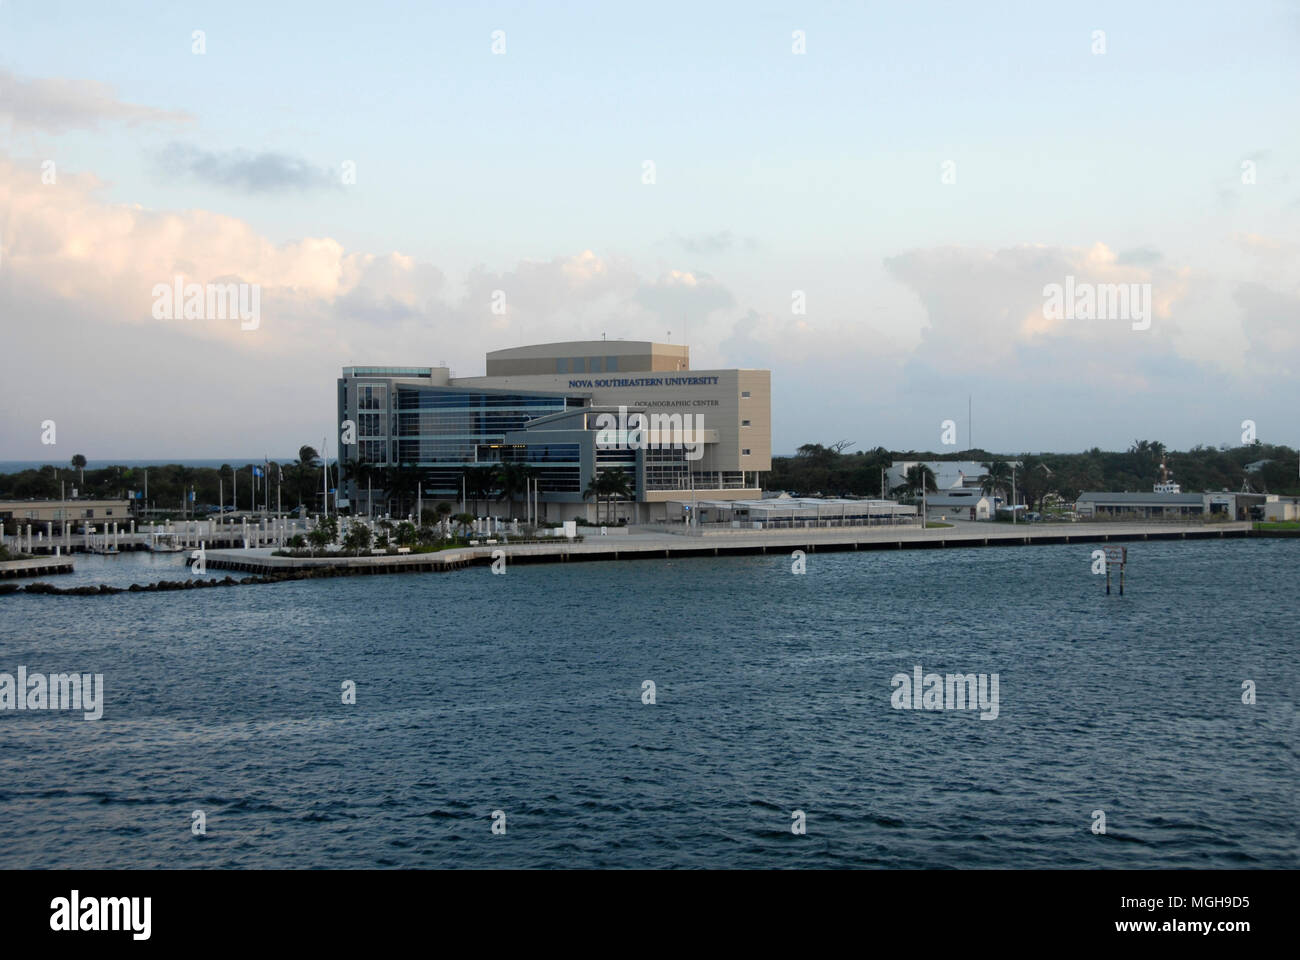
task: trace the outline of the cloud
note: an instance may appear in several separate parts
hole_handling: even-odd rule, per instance
[[[702,323],[714,312],[735,305],[735,300],[730,291],[709,275],[676,270],[669,270],[658,277],[654,283],[641,286],[636,293],[636,301],[661,319],[672,329],[675,321],[679,337],[685,330],[683,323],[692,328]]]
[[[94,129],[106,122],[124,123],[130,126],[145,124],[177,124],[193,120],[189,114],[123,102],[116,98],[112,87],[95,81],[64,78],[40,78],[25,80],[4,69],[0,69],[0,125],[7,125],[16,132],[39,131],[56,134],[75,129]]]
[[[1300,295],[1276,290],[1259,283],[1252,282],[1239,285],[1234,292],[1234,300],[1243,313],[1242,328],[1248,343],[1247,356],[1256,371],[1287,379],[1293,379],[1300,371]]]
[[[172,143],[158,155],[159,167],[167,174],[175,177],[188,176],[221,187],[254,193],[293,190],[306,190],[337,187],[341,184],[340,176],[328,169],[314,166],[304,159],[273,152],[254,153],[246,150],[217,151],[205,150],[186,144]]]
[[[729,229],[712,233],[702,233],[683,236],[675,234],[671,238],[672,242],[688,253],[696,255],[715,255],[729,252],[734,249],[740,248],[747,252],[752,252],[758,249],[758,243],[753,237],[736,238]]]
[[[928,325],[923,331],[923,352],[931,365],[956,372],[982,368],[1004,368],[1015,361],[1017,352],[1044,340],[1068,340],[1074,349],[1096,349],[1130,357],[1148,348],[1152,331],[1133,331],[1130,319],[1073,320],[1053,317],[1045,311],[1046,287],[1071,281],[1077,288],[1087,284],[1150,284],[1152,299],[1152,325],[1171,335],[1178,329],[1169,322],[1174,304],[1185,294],[1186,275],[1175,269],[1126,263],[1102,243],[1087,249],[1025,245],[993,251],[971,248],[946,247],[911,251],[885,260],[886,271],[913,289],[926,311]]]
[[[101,438],[81,445],[125,456],[121,446],[140,433],[143,455],[162,453],[147,437],[169,437],[192,448],[259,449],[310,424],[309,440],[332,418],[332,383],[345,363],[448,363],[461,376],[482,374],[485,351],[524,343],[609,338],[656,339],[684,313],[696,317],[734,298],[712,278],[674,269],[652,282],[623,261],[588,250],[543,260],[523,260],[507,270],[476,269],[453,284],[437,266],[398,252],[352,251],[331,237],[307,237],[277,244],[243,220],[206,210],[162,211],[103,201],[104,184],[91,174],[62,171],[56,188],[16,174],[28,164],[0,156],[0,307],[12,356],[45,356],[54,351],[69,383],[54,396],[36,366],[27,367],[9,384],[22,396],[0,430],[0,444],[17,456],[46,454],[24,428],[30,418],[58,420],[61,437]],[[238,318],[154,319],[154,287],[173,284],[178,276],[184,284],[256,284],[260,297],[260,326],[243,331]],[[260,409],[252,436],[245,412]],[[202,443],[193,439],[195,423],[204,423]],[[505,311],[493,310],[497,290]]]
[[[1163,255],[1160,251],[1147,247],[1143,247],[1119,252],[1115,262],[1120,265],[1150,266],[1159,263],[1163,260]]]
[[[1204,440],[1214,423],[1277,416],[1294,405],[1300,358],[1300,281],[1294,247],[1266,236],[1237,235],[1234,248],[1258,274],[1247,284],[1188,270],[1169,256],[1116,254],[1106,246],[933,247],[909,250],[884,260],[885,278],[843,298],[810,297],[810,313],[795,315],[784,293],[768,304],[750,304],[713,274],[671,266],[649,275],[628,261],[587,249],[450,278],[437,266],[399,252],[349,250],[327,235],[276,243],[242,220],[206,210],[164,211],[103,201],[103,184],[93,175],[62,170],[56,187],[17,173],[31,166],[0,155],[0,300],[10,356],[56,357],[60,389],[49,389],[47,364],[19,364],[7,383],[14,407],[0,425],[0,444],[14,456],[45,456],[36,427],[46,418],[58,421],[60,440],[113,456],[197,454],[220,448],[238,454],[318,439],[333,419],[333,381],[346,363],[449,363],[459,376],[482,374],[484,352],[520,344],[585,339],[663,339],[691,344],[693,365],[771,368],[778,448],[845,437],[864,445],[935,446],[942,418],[961,419],[968,393],[975,395],[976,442],[996,446],[1000,437],[1039,448],[1155,434],[1159,424],[1182,424],[1190,443]],[[1042,288],[1069,275],[1081,282],[1150,282],[1157,311],[1150,331],[1136,332],[1128,322],[1047,321]],[[180,275],[184,282],[257,284],[261,292],[261,327],[249,332],[230,320],[154,320],[152,290]]]

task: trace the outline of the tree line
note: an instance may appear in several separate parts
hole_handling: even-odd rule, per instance
[[[1171,451],[1158,441],[1137,440],[1124,452],[1108,452],[1096,447],[1081,453],[1053,454],[1007,454],[978,449],[940,454],[928,451],[893,451],[880,447],[865,451],[845,452],[846,441],[828,446],[811,442],[800,447],[794,457],[775,457],[763,487],[768,490],[782,490],[805,496],[899,496],[934,488],[934,477],[914,468],[903,484],[882,489],[882,471],[897,461],[974,461],[983,464],[990,475],[986,488],[1010,491],[1011,461],[1022,463],[1014,472],[1018,500],[1034,510],[1051,493],[1071,503],[1084,491],[1150,492],[1160,478],[1162,457],[1172,478],[1187,492],[1219,491],[1269,493],[1289,496],[1300,495],[1300,471],[1296,449],[1259,442],[1234,448],[1197,446],[1185,451]],[[1248,473],[1247,464],[1260,464]]]
[[[316,513],[323,509],[325,490],[337,487],[341,479],[355,481],[356,491],[351,512],[369,512],[368,491],[378,491],[374,512],[413,516],[420,500],[419,479],[422,471],[411,465],[385,466],[347,462],[330,464],[330,480],[324,480],[322,460],[314,447],[304,444],[295,460],[225,464],[217,468],[173,464],[144,467],[112,466],[87,470],[85,457],[77,454],[66,467],[51,465],[0,475],[0,499],[54,499],[71,496],[75,488],[82,499],[125,499],[130,492],[148,493],[148,506],[182,513],[190,502],[186,498],[193,490],[195,506],[235,505],[239,510],[277,508],[277,498],[286,511],[301,506]],[[460,471],[467,508],[482,516],[492,502],[508,502],[513,513],[522,506],[541,471],[525,464],[507,462],[463,467]],[[635,497],[634,479],[621,469],[599,471],[582,492],[583,499],[595,501],[598,514],[612,515],[615,502]],[[254,505],[253,468],[265,475],[258,478]],[[448,499],[460,501],[459,490]]]

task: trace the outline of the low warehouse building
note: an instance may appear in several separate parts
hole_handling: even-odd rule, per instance
[[[706,528],[769,529],[915,524],[919,521],[917,507],[884,500],[827,499],[778,497],[769,499],[725,501],[721,500],[669,501],[669,520],[685,520],[695,513],[694,524]]]
[[[926,499],[927,520],[989,520],[995,507],[994,499],[986,495],[958,495],[946,494],[929,494]]]

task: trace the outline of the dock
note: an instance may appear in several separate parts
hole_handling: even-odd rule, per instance
[[[967,521],[948,528],[922,530],[916,527],[809,528],[760,531],[726,530],[697,533],[631,532],[604,537],[588,535],[582,542],[508,544],[458,547],[432,553],[376,556],[276,557],[270,549],[207,550],[206,563],[210,569],[240,571],[262,575],[370,575],[415,572],[445,572],[492,561],[495,551],[502,551],[508,563],[562,562],[729,556],[773,553],[921,549],[948,549],[1026,545],[1241,538],[1251,536],[1250,523],[1195,524],[1191,525],[1113,523],[1009,525]]]
[[[67,574],[72,573],[74,569],[72,556],[46,556],[20,560],[0,561],[0,577],[7,578]]]

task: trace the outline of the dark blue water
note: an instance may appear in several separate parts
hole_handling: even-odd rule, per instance
[[[788,557],[765,557],[520,566],[494,577],[487,569],[107,597],[0,596],[0,670],[103,672],[107,703],[102,721],[48,712],[0,712],[0,867],[672,867],[1297,867],[1297,569],[1300,541],[1131,543],[1127,596],[1105,596],[1102,578],[1089,575],[1089,545],[810,555],[807,576],[791,576]],[[936,672],[999,673],[1000,716],[892,709],[891,677],[918,664]],[[124,582],[157,578],[143,555],[96,559]],[[807,836],[791,834],[791,811],[806,811]],[[357,705],[341,704],[341,681],[357,682]],[[191,835],[193,810],[207,814],[207,836]],[[640,703],[643,680],[657,683],[657,705]],[[1259,702],[1242,704],[1241,682],[1255,680]],[[506,835],[491,834],[491,811],[506,812]],[[1106,811],[1107,834],[1090,832],[1095,809]]]

